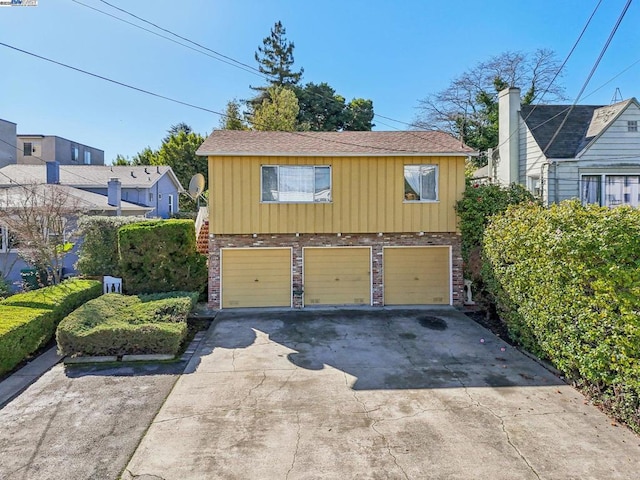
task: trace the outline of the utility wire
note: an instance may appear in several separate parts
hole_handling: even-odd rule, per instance
[[[79,0],[70,0],[75,3],[147,32],[210,57],[227,64],[261,77],[269,82],[273,79],[258,69],[224,54],[205,46],[186,37],[145,19],[122,8],[114,5],[104,0],[98,0],[106,5],[167,33],[209,52],[217,56],[212,55],[188,45],[124,19],[87,4]],[[374,116],[414,128],[416,124],[396,119],[374,112]],[[317,92],[310,92],[315,96],[327,100],[333,100],[333,97],[329,97]],[[222,60],[225,59],[230,61]]]
[[[215,55],[206,51],[201,50],[185,43],[179,41],[172,38],[124,19],[77,0],[70,0],[73,2],[95,11],[142,30],[161,38],[207,56],[213,59],[240,69],[257,76],[264,77],[261,73],[254,68],[250,67],[249,68],[245,67],[243,63],[240,62],[224,60],[228,57],[220,58],[216,55],[222,55],[211,50]]]
[[[148,95],[178,104],[217,115],[226,118],[230,117],[226,114],[201,106],[186,102],[125,83],[66,64],[19,48],[2,42],[0,42],[0,46],[2,46],[56,65],[111,83]],[[331,143],[340,144],[389,152],[422,153],[418,151],[406,149],[378,147],[369,145],[365,145],[333,139],[318,137],[298,131],[288,131],[289,134],[303,137],[312,138],[322,141]],[[440,143],[439,145],[445,148],[450,148]],[[261,124],[253,124],[255,125],[262,126]],[[432,140],[433,143],[438,143]],[[465,152],[460,153],[465,154]]]
[[[546,152],[553,143],[566,123],[571,113],[584,92],[598,67],[611,42],[632,2],[632,0],[628,0],[624,7],[611,31],[609,36],[585,81],[569,110],[566,114],[563,120],[546,146],[542,151],[541,156],[546,154]]]

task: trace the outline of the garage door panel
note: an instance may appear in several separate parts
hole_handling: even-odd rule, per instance
[[[448,247],[411,247],[403,248],[385,247],[384,252],[384,296],[386,305],[421,304],[450,304],[451,281],[450,276],[450,253]]]
[[[371,250],[367,247],[337,248],[305,248],[304,253],[304,267],[305,305],[370,305],[371,291],[371,284],[370,261]]]
[[[287,306],[291,306],[291,249],[274,249],[257,248],[253,249],[222,249],[222,308]]]

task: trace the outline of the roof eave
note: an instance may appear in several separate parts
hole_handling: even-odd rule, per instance
[[[409,157],[413,156],[417,157],[432,156],[450,156],[454,157],[467,156],[478,156],[480,153],[473,151],[464,151],[454,152],[450,151],[444,152],[437,152],[433,151],[427,152],[341,152],[318,152],[314,153],[310,152],[275,152],[271,151],[265,152],[252,152],[254,151],[240,152],[208,151],[198,151],[196,155],[209,157],[213,156],[237,157],[254,156],[277,157],[289,157],[293,156],[298,157]]]

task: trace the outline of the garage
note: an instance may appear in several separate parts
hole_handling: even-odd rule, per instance
[[[304,301],[305,306],[322,305],[371,305],[371,247],[305,247],[303,251]]]
[[[439,247],[384,247],[383,252],[384,284],[384,305],[408,305],[451,304],[451,284],[450,247],[446,246]]]
[[[291,248],[222,248],[221,253],[221,300],[222,308],[261,307],[291,307],[292,279],[291,261],[292,253]]]

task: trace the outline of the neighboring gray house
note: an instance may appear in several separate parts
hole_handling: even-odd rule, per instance
[[[41,165],[45,162],[57,162],[63,165],[104,165],[104,151],[99,149],[60,137],[51,135],[29,134],[17,134],[17,127],[15,123],[0,119],[0,168],[10,164]]]
[[[168,218],[179,211],[179,194],[185,191],[171,168],[167,166],[132,166],[60,165],[56,167],[52,163],[48,177],[46,165],[9,165],[0,169],[0,188],[7,187],[18,184],[41,183],[58,183],[107,197],[109,181],[114,178],[119,178],[121,186],[121,200],[144,207],[148,207],[147,217]]]
[[[499,93],[499,154],[494,156],[488,168],[488,176],[501,184],[520,183],[547,203],[554,203],[571,198],[579,198],[584,203],[596,203],[607,206],[624,205],[639,206],[640,200],[640,105],[635,98],[610,105],[521,105],[519,88],[508,88]]]
[[[17,151],[15,147],[16,143],[16,130],[17,126],[15,123],[0,119],[0,168],[6,165],[16,163]]]
[[[27,165],[41,165],[43,161],[48,162],[56,161],[62,165],[104,165],[104,151],[57,136],[43,135],[28,135],[18,134],[16,143],[17,157],[17,163]]]

